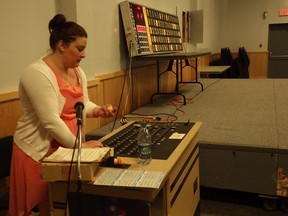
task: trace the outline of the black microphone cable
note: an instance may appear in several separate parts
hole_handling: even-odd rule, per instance
[[[67,216],[68,199],[69,189],[70,189],[71,175],[72,167],[74,159],[75,152],[76,148],[76,144],[78,140],[78,131],[76,137],[73,148],[72,155],[69,165],[68,177],[67,182],[66,196],[65,203],[65,211],[64,216]]]

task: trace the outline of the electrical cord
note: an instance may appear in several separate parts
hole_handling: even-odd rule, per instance
[[[121,93],[118,105],[118,107],[113,123],[110,133],[111,132],[114,130],[117,119],[119,113],[120,107],[124,93],[124,89],[126,82],[127,75],[127,71],[125,72],[124,81],[122,87]],[[131,40],[129,45],[130,47],[129,51],[130,49],[129,68],[128,73],[129,79],[129,83],[130,83],[129,87],[131,87],[132,83],[131,79],[132,63],[132,42]],[[123,115],[127,107],[128,102],[130,93],[131,88],[130,90],[128,87],[128,94],[126,98],[125,104],[122,112],[122,116],[125,116]]]

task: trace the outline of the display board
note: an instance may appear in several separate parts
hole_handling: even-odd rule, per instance
[[[125,34],[125,36],[129,52],[131,56],[135,56],[151,54],[171,52],[183,51],[181,34],[179,20],[177,16],[175,15],[156,10],[142,5],[133,3],[128,1],[120,2],[120,7],[121,13]]]

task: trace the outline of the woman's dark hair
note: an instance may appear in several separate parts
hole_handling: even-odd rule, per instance
[[[81,26],[74,22],[70,21],[66,21],[66,17],[62,14],[58,14],[54,16],[52,20],[50,20],[48,27],[50,33],[50,37],[49,41],[51,49],[54,51],[56,50],[57,43],[61,40],[67,45],[72,42],[76,40],[79,37],[86,37],[87,39],[87,33],[85,29]]]

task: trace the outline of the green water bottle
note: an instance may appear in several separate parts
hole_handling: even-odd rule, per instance
[[[151,152],[152,154],[151,147],[151,136],[148,129],[147,124],[147,122],[143,122],[145,121],[141,122],[141,126],[137,136],[138,154],[138,160],[139,164],[145,165],[149,164],[152,158]]]

